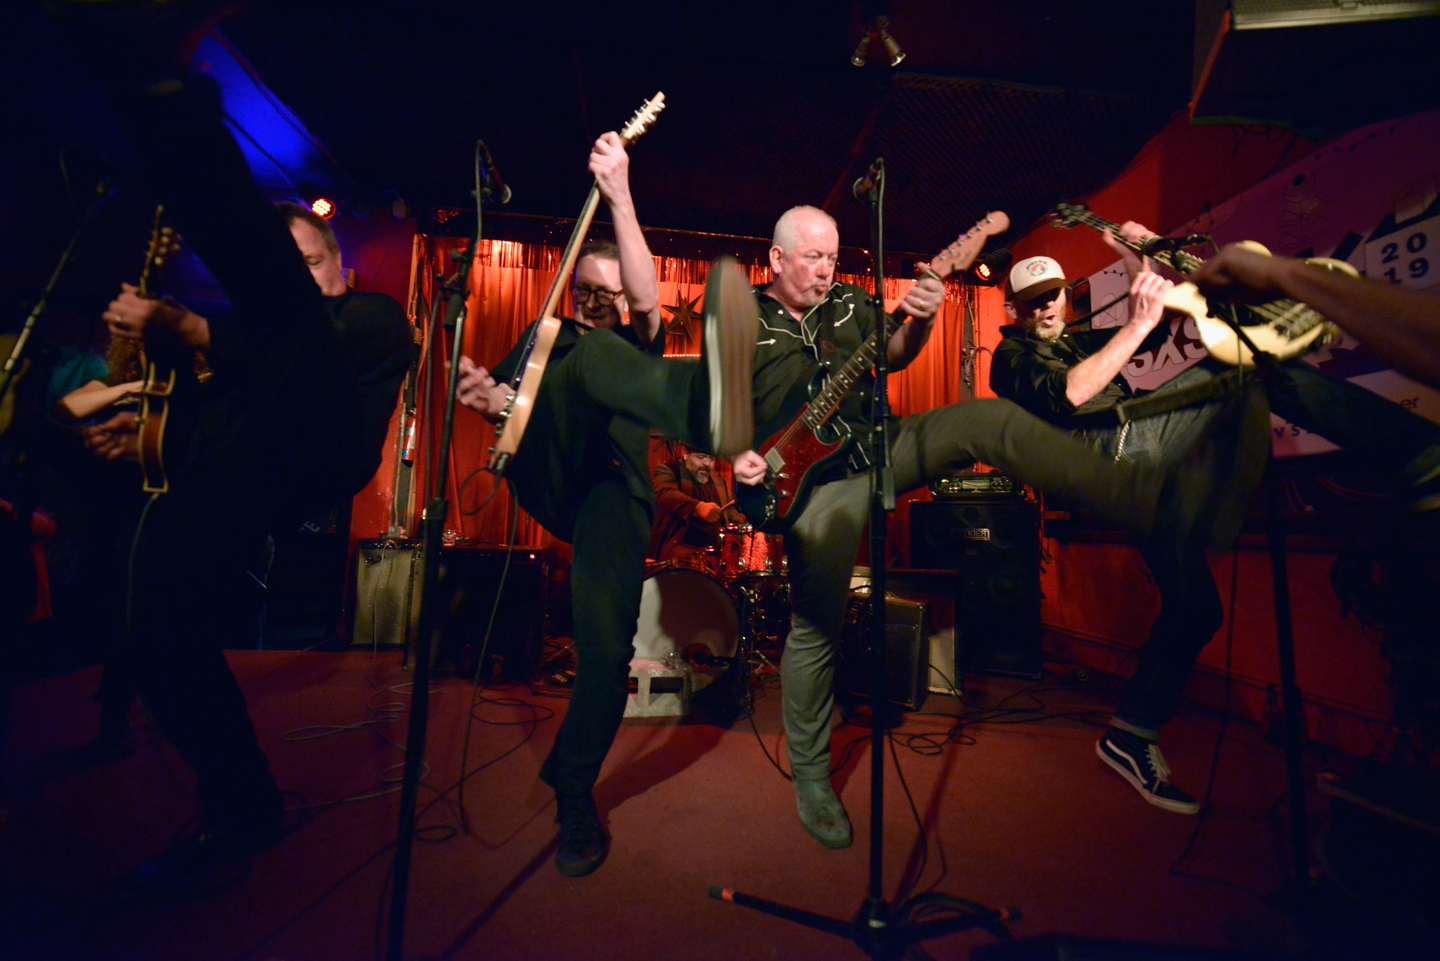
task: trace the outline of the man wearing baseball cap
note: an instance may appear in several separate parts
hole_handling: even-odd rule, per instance
[[[1210,543],[1225,543],[1232,537],[1267,459],[1269,410],[1387,468],[1422,496],[1440,474],[1440,432],[1430,423],[1360,387],[1327,377],[1299,360],[1280,364],[1265,378],[1250,376],[1242,389],[1121,424],[1115,408],[1135,394],[1119,373],[1136,353],[1158,347],[1170,329],[1161,323],[1166,292],[1173,286],[1112,235],[1103,238],[1123,259],[1130,275],[1129,318],[1123,326],[1099,330],[1067,331],[1068,290],[1062,266],[1050,257],[1029,257],[1014,264],[1007,279],[1005,311],[1016,324],[1002,329],[1003,339],[992,354],[991,389],[1052,423],[1080,434],[1094,447],[1122,461],[1173,463],[1206,437],[1225,452],[1207,470],[1224,532]],[[1195,799],[1170,782],[1170,772],[1158,745],[1160,728],[1175,714],[1194,661],[1224,621],[1224,612],[1207,558],[1200,546],[1151,540],[1137,544],[1160,590],[1161,606],[1109,730],[1096,745],[1097,754],[1154,806],[1192,815],[1200,808]],[[1215,380],[1231,368],[1206,358],[1150,393],[1177,401],[1181,392]],[[1131,221],[1122,226],[1119,236],[1133,245],[1155,234]]]
[[[1006,281],[1006,313],[1016,324],[1002,329],[1003,339],[995,349],[990,381],[992,389],[1051,422],[1077,432],[1108,455],[1150,458],[1159,454],[1150,441],[1168,441],[1165,447],[1184,452],[1200,435],[1199,427],[1216,412],[1214,404],[1177,411],[1161,418],[1170,431],[1147,432],[1145,450],[1136,452],[1116,425],[1115,406],[1133,395],[1120,371],[1139,350],[1156,348],[1169,327],[1161,324],[1164,293],[1173,285],[1148,269],[1137,270],[1130,295],[1130,317],[1122,327],[1091,331],[1067,332],[1068,286],[1061,264],[1051,258],[1039,255],[1015,262]],[[1203,550],[1162,544],[1144,544],[1140,547],[1161,594],[1161,609],[1140,656],[1139,665],[1108,731],[1097,744],[1097,753],[1152,804],[1172,812],[1196,814],[1198,801],[1169,781],[1169,771],[1158,746],[1159,729],[1175,712],[1192,663],[1223,621],[1223,609]]]

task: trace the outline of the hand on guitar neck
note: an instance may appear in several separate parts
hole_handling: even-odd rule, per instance
[[[1137,224],[1128,221],[1121,229],[1119,238],[1108,231],[1102,235],[1104,242],[1121,256],[1131,280],[1128,296],[1129,315],[1127,323],[1099,350],[1066,371],[1066,398],[1077,407],[1087,402],[1108,385],[1131,359],[1145,340],[1163,320],[1165,307],[1165,297],[1174,287],[1173,283],[1157,274],[1149,257],[1141,257],[1125,242],[1137,243],[1154,234]]]
[[[113,336],[137,339],[143,339],[147,332],[167,332],[174,335],[182,344],[203,352],[210,348],[209,323],[205,318],[170,302],[143,296],[137,286],[122,283],[120,294],[110,303],[102,316]]]

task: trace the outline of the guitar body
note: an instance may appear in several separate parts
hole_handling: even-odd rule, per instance
[[[1337,335],[1337,328],[1307,305],[1293,301],[1281,301],[1268,305],[1275,316],[1260,323],[1241,325],[1241,329],[1259,350],[1282,360],[1305,354]],[[1195,317],[1200,337],[1210,354],[1221,362],[1234,366],[1254,366],[1254,356],[1249,346],[1243,343],[1229,324],[1210,315],[1208,305],[1193,285],[1187,283],[1173,289],[1187,288],[1190,297],[1199,304],[1200,314],[1190,314]],[[1346,262],[1330,258],[1310,258],[1306,263],[1319,268],[1358,277],[1358,271]],[[1245,241],[1246,246],[1267,253],[1261,245]]]
[[[525,355],[517,388],[502,414],[495,445],[491,449],[490,468],[498,474],[503,473],[516,452],[528,423],[546,366],[562,324],[555,316],[545,316],[538,323],[531,346]]]
[[[808,405],[781,430],[772,435],[758,450],[769,467],[766,483],[759,485],[735,484],[735,504],[752,526],[767,533],[782,534],[788,531],[807,502],[820,476],[833,463],[848,452],[851,437],[827,422],[817,430],[808,429],[804,420],[810,409]],[[809,393],[812,400],[819,395],[824,376],[821,371],[811,383]]]
[[[142,470],[142,489],[148,493],[168,493],[168,479],[165,471],[163,453],[165,431],[169,421],[169,401],[174,392],[178,371],[173,367],[165,369],[153,362],[147,362],[146,377],[139,394],[140,408],[137,423],[139,457]]]

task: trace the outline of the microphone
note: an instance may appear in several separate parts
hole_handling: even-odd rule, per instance
[[[1150,256],[1157,253],[1178,251],[1182,248],[1210,242],[1211,238],[1205,235],[1189,235],[1175,238],[1151,237],[1140,242],[1139,248],[1141,255]]]
[[[508,204],[512,195],[511,191],[504,183],[487,147],[483,141],[477,141],[477,149],[481,166],[483,170],[483,180],[482,195],[486,195],[497,206]]]
[[[877,158],[871,165],[866,174],[856,180],[852,186],[852,195],[858,199],[862,199],[883,180],[884,164],[883,158]]]

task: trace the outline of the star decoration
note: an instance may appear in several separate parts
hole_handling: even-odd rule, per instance
[[[682,295],[677,295],[678,304],[672,305],[664,305],[663,309],[670,311],[673,315],[665,327],[666,334],[674,333],[678,330],[687,344],[691,343],[691,336],[690,331],[692,323],[698,321],[700,312],[697,308],[701,295],[689,300]]]

